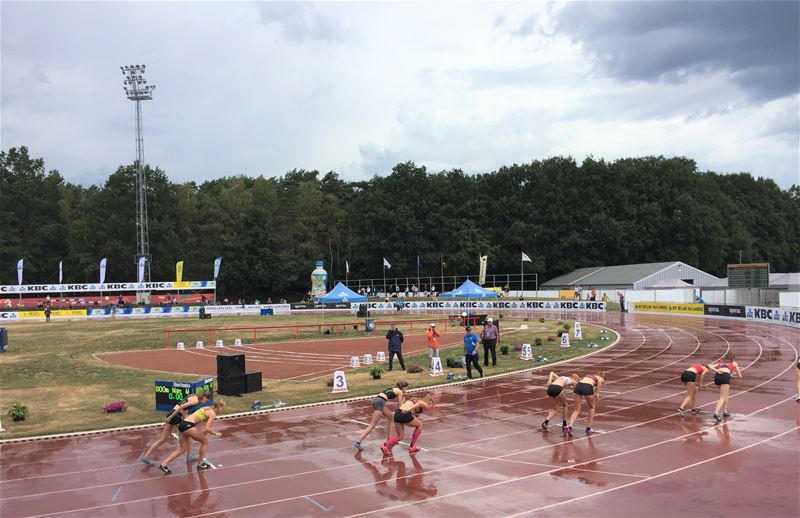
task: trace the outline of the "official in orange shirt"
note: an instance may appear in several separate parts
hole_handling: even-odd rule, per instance
[[[436,323],[431,323],[428,330],[427,329],[426,334],[428,345],[428,352],[429,358],[435,357],[439,357],[439,352],[441,332],[436,329]]]

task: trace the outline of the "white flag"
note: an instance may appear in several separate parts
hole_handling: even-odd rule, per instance
[[[104,284],[105,279],[106,275],[106,270],[107,258],[103,258],[100,262],[99,278],[99,282],[100,284]]]
[[[22,286],[23,272],[23,259],[19,259],[17,265],[18,281],[18,285]]]
[[[60,285],[63,281],[63,262],[61,261],[59,261],[59,283]]]
[[[349,263],[346,259],[346,272],[347,274],[351,273],[349,271]]]
[[[215,259],[214,264],[214,273],[213,271],[214,280],[216,280],[219,274],[222,257],[220,256]]]
[[[138,283],[142,283],[144,279],[145,269],[146,258],[147,257],[141,256],[138,261]]]
[[[387,258],[383,258],[383,266],[389,269],[391,268],[391,264],[385,259]]]
[[[488,255],[484,255],[479,257],[479,285],[485,284],[486,280],[487,265],[488,259]]]
[[[532,262],[529,256],[523,252],[521,255],[521,261],[524,262]]]

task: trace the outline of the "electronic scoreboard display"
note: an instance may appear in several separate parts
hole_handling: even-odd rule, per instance
[[[770,267],[768,263],[758,263],[756,264],[729,264],[727,269],[728,277],[728,288],[769,288],[769,279]]]
[[[209,391],[213,395],[213,377],[209,377],[194,382],[154,381],[156,410],[163,412],[171,412],[175,405],[186,399],[190,395],[205,390]]]

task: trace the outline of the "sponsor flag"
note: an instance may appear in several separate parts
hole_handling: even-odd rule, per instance
[[[480,256],[479,279],[479,284],[481,285],[485,284],[486,280],[486,275],[488,259],[488,255],[483,255],[485,256]]]
[[[532,262],[529,256],[523,252],[521,255],[521,261],[524,262]]]
[[[219,274],[222,257],[217,257],[214,262],[214,280],[216,280]]]
[[[59,261],[59,284],[62,284],[63,280],[63,261]]]
[[[346,273],[348,274],[350,273],[349,268],[349,263],[346,259]]]
[[[184,261],[180,261],[176,263],[176,282],[180,283],[182,281],[183,273],[183,269]]]
[[[99,274],[99,284],[104,284],[106,275],[107,258],[103,258],[102,260],[101,258],[99,269],[100,267]]]
[[[18,284],[18,285],[22,286],[23,272],[23,264],[24,260],[23,259],[19,259],[17,264]]]
[[[145,269],[146,257],[142,256],[141,256],[138,261],[138,283],[143,283],[144,279]]]
[[[387,258],[383,258],[383,266],[388,269],[392,268],[391,267],[391,264],[385,259]]]

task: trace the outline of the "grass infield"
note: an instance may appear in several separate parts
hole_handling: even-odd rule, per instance
[[[153,380],[195,381],[191,376],[116,366],[98,359],[92,354],[129,350],[160,349],[165,347],[164,329],[297,324],[321,324],[301,332],[301,339],[321,339],[335,337],[324,333],[324,323],[357,321],[353,315],[325,316],[324,322],[319,314],[268,317],[248,316],[215,317],[212,321],[177,318],[130,320],[28,322],[9,325],[9,349],[0,356],[0,405],[2,425],[6,432],[0,435],[1,439],[90,430],[157,422],[163,420],[163,414],[154,410]],[[427,354],[405,357],[406,368],[415,364],[423,367],[424,373],[410,374],[400,370],[397,361],[393,372],[384,372],[380,380],[373,380],[368,367],[346,371],[349,392],[333,394],[326,383],[328,376],[305,382],[265,380],[263,392],[246,394],[242,397],[226,397],[228,413],[249,411],[252,401],[258,399],[266,406],[279,399],[288,405],[301,404],[372,395],[404,378],[414,388],[447,383],[446,376],[430,377]],[[564,328],[556,321],[523,320],[507,317],[502,319],[497,367],[484,367],[485,375],[501,374],[543,365],[546,374],[546,364],[520,360],[513,346],[525,343],[534,344],[537,336],[545,343],[540,347],[533,346],[533,356],[543,355],[552,363],[596,351],[612,343],[617,337],[610,331],[608,341],[600,341],[601,329],[595,325],[582,323],[584,340],[571,340],[572,348],[561,348],[557,339],[549,343],[546,339]],[[445,343],[440,353],[445,374],[466,375],[465,369],[447,369],[446,358],[461,358],[463,343]],[[14,401],[29,407],[29,415],[25,421],[12,422],[6,413]],[[399,319],[440,319],[441,315],[376,316],[377,322],[389,322]],[[107,414],[102,411],[104,404],[125,399],[128,408],[126,412]],[[294,333],[270,333],[259,337],[259,341],[286,340],[294,337]],[[425,333],[425,325],[414,326],[414,335]],[[511,348],[508,355],[500,354],[500,345]],[[588,342],[598,343],[598,349],[587,349]],[[522,323],[528,324],[529,330],[517,330]]]

